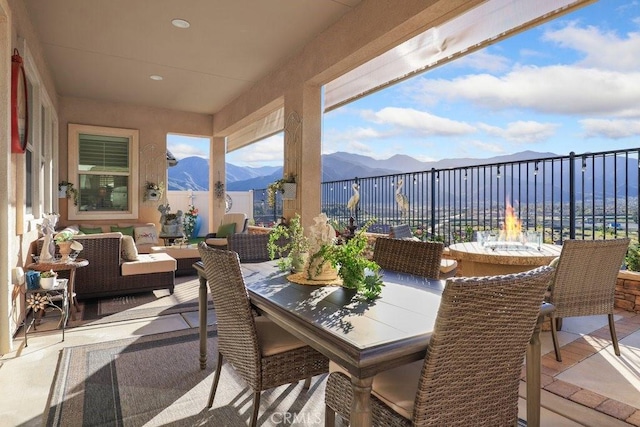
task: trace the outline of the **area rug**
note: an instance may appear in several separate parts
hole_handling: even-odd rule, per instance
[[[69,327],[103,324],[180,313],[198,311],[198,292],[199,282],[197,278],[182,278],[176,278],[176,285],[173,295],[166,290],[162,290],[128,295],[82,300],[80,302],[80,310],[76,320],[69,322]],[[208,309],[213,308],[211,300]]]
[[[224,365],[214,404],[211,409],[205,409],[216,363],[216,330],[210,328],[208,343],[209,364],[206,370],[200,370],[198,360],[199,350],[197,329],[179,331],[62,349],[43,420],[46,426],[95,426],[99,425],[156,426],[170,425],[177,426],[209,425],[216,426],[246,426],[251,415],[252,393],[228,363]],[[282,386],[262,393],[258,425],[264,426],[287,425],[311,426],[324,424],[324,391],[326,375],[314,377],[310,390],[303,390],[303,382]]]

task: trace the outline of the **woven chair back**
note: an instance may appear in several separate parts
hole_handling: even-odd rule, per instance
[[[219,350],[249,384],[255,389],[260,386],[260,355],[256,329],[250,303],[241,270],[238,255],[234,252],[210,248],[203,241],[198,247],[204,266],[210,292],[216,312],[217,324],[218,346]]]
[[[481,419],[483,425],[516,425],[518,409],[518,390],[520,375],[526,349],[534,329],[546,289],[553,272],[552,267],[544,266],[528,272],[499,276],[448,279],[443,294],[433,334],[430,341],[422,371],[415,403],[413,425],[477,425]]]
[[[613,314],[615,287],[618,274],[631,239],[625,238],[608,240],[565,240],[558,263],[549,299],[556,307],[554,314],[558,318],[577,316],[608,314]]]
[[[412,274],[424,277],[438,279],[440,272],[441,259],[444,246],[442,242],[426,242],[380,237],[376,239],[373,254],[373,260],[379,264],[383,269]]]
[[[401,225],[391,226],[389,236],[390,238],[401,239],[409,239],[414,237],[412,232],[408,224],[399,224]]]

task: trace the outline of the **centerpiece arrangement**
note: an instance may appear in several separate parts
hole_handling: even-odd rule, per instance
[[[333,284],[337,282],[347,289],[353,289],[368,299],[374,299],[380,294],[383,284],[379,265],[365,256],[365,252],[368,247],[368,242],[365,232],[374,220],[369,221],[348,239],[338,239],[325,213],[321,214],[314,218],[314,225],[309,227],[308,244],[308,259],[301,273],[309,284]]]

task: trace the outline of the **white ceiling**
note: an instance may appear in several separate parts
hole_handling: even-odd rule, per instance
[[[43,48],[46,61],[53,74],[58,95],[127,103],[201,113],[213,114],[303,47],[310,40],[358,4],[359,0],[26,0],[27,7]],[[170,24],[173,18],[186,19],[192,26],[188,29],[178,29]],[[163,81],[152,81],[149,75],[162,75]]]

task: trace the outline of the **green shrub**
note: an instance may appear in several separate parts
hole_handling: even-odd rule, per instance
[[[640,271],[640,244],[636,244],[634,245],[630,245],[627,251],[625,258],[625,262],[628,270],[637,272]]]

